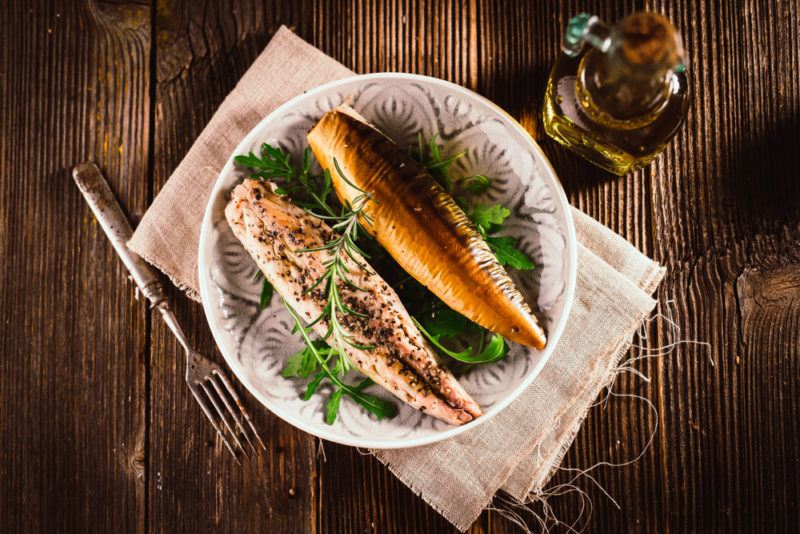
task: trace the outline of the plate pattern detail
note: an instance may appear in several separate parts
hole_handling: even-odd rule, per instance
[[[388,77],[353,81],[299,101],[296,105],[262,124],[249,148],[256,153],[263,142],[281,146],[298,162],[306,145],[305,134],[324,112],[346,101],[400,146],[415,145],[419,131],[427,138],[438,133],[440,145],[451,154],[466,150],[466,155],[451,166],[452,176],[483,174],[492,179],[492,187],[478,201],[504,204],[512,210],[502,235],[513,235],[536,263],[535,270],[510,273],[548,331],[563,320],[571,263],[577,260],[571,256],[566,218],[571,216],[556,193],[559,186],[543,167],[542,157],[507,117],[478,99],[450,92],[447,87],[418,80],[410,82]],[[227,226],[223,211],[231,190],[247,175],[239,168],[222,175],[211,201],[211,225],[200,251],[209,267],[199,274],[213,301],[205,303],[212,328],[216,328],[221,351],[227,359],[234,358],[245,372],[240,378],[259,393],[266,406],[286,418],[303,420],[309,428],[356,443],[361,438],[374,441],[424,438],[452,428],[403,404],[396,419],[379,421],[348,401],[343,403],[335,426],[324,425],[323,416],[325,397],[316,394],[308,403],[300,398],[306,382],[280,376],[286,357],[303,346],[299,336],[293,335],[290,319],[276,294],[270,307],[261,311],[258,306],[260,283],[252,281],[256,266]],[[458,379],[487,412],[531,373],[543,353],[513,343],[511,352],[502,362],[474,368]],[[388,398],[394,398],[375,385],[369,392]]]

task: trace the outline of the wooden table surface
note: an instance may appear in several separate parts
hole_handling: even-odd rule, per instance
[[[216,109],[282,23],[355,71],[404,71],[437,76],[469,87],[500,104],[536,135],[559,175],[572,202],[669,267],[658,293],[663,314],[670,312],[682,338],[707,342],[711,348],[683,344],[664,357],[638,363],[651,382],[622,376],[616,391],[646,395],[659,410],[656,419],[641,402],[614,399],[607,408],[592,409],[564,464],[583,468],[603,460],[621,462],[636,455],[658,423],[653,444],[641,460],[625,468],[597,468],[593,476],[620,503],[620,510],[587,479],[577,482],[594,501],[590,532],[798,532],[800,517],[800,17],[799,0],[546,2],[436,1],[210,1],[106,2],[5,0],[0,8],[0,304],[2,319],[0,370],[0,529],[4,532],[358,532],[449,532],[453,529],[374,459],[350,448],[320,442],[284,423],[247,395],[246,402],[270,450],[258,460],[237,467],[188,393],[180,347],[151,310],[137,300],[121,266],[69,177],[71,166],[86,159],[97,160],[133,221],[138,221]],[[622,178],[614,178],[584,162],[543,136],[539,116],[545,82],[568,17],[584,9],[611,21],[642,7],[666,13],[682,31],[690,62],[691,111],[677,139],[651,167]],[[208,354],[215,350],[201,307],[174,291],[179,319],[188,326],[190,340]],[[519,529],[494,512],[484,512],[471,532],[515,532]],[[570,495],[550,502],[557,515],[575,519],[581,501]],[[649,342],[665,344],[672,338],[666,318],[650,323]]]

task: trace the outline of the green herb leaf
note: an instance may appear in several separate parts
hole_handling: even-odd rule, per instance
[[[531,259],[522,251],[516,248],[517,239],[509,236],[487,236],[485,239],[490,248],[494,253],[498,261],[502,265],[507,265],[512,268],[520,270],[528,270],[532,269],[536,266]]]
[[[443,169],[448,168],[451,163],[462,157],[466,155],[466,151],[463,151],[445,159],[441,159],[437,148],[436,152],[433,156],[432,160],[426,165],[429,170],[436,169]]]
[[[375,383],[368,377],[363,379],[355,386],[352,389],[357,392],[361,392],[365,389]]]
[[[358,404],[368,412],[376,416],[377,419],[392,418],[397,415],[398,411],[397,407],[394,403],[366,393],[358,393],[354,388],[350,388],[344,391],[352,400]]]
[[[438,137],[438,133],[432,135],[428,143],[429,150],[431,157],[432,161],[437,162],[441,161],[441,156],[438,145],[435,139]]]
[[[262,287],[260,295],[259,304],[260,309],[264,309],[268,307],[272,298],[274,291],[274,289],[270,282],[265,278],[264,278],[262,283]]]
[[[470,216],[474,223],[490,233],[494,225],[502,225],[503,221],[510,215],[510,210],[499,204],[490,205],[478,204],[474,208]]]
[[[326,358],[317,346],[318,342],[312,341],[307,330],[303,325],[299,314],[284,302],[287,309],[293,318],[297,328],[307,346],[308,350],[319,364],[320,371],[308,385],[303,400],[308,400],[318,388],[323,378],[327,378],[332,384],[355,402],[380,419],[387,417],[394,417],[397,413],[397,408],[393,403],[368,394],[363,393],[363,389],[370,385],[372,381],[368,379],[364,380],[354,387],[346,384],[338,375],[343,369],[345,357],[340,352],[333,349],[328,349],[328,353]],[[339,355],[333,370],[328,367],[327,361],[331,354]]]
[[[504,338],[500,335],[495,333],[491,337],[489,341],[480,353],[474,357],[471,357],[468,363],[478,364],[489,363],[502,359],[508,352],[509,348]]]
[[[441,155],[441,150],[437,142],[438,133],[433,135],[426,143],[422,132],[418,132],[417,141],[417,147],[415,152],[410,146],[409,154],[428,170],[433,178],[449,193],[452,193],[453,183],[449,175],[449,167],[451,163],[466,155],[466,151],[460,152],[452,156],[445,158]]]
[[[463,351],[457,352],[449,349],[441,344],[439,340],[440,336],[431,334],[418,322],[416,318],[412,317],[412,319],[421,332],[434,346],[447,355],[459,361],[468,361],[469,358],[473,351],[471,347]]]
[[[251,151],[248,155],[238,155],[234,157],[234,162],[240,165],[251,168],[259,168],[262,164],[261,158],[257,156]]]
[[[467,199],[465,197],[461,196],[456,196],[452,198],[454,198],[455,203],[466,213],[469,213],[470,209],[469,208],[469,203]]]
[[[465,330],[469,323],[469,319],[449,308],[445,308],[429,312],[422,315],[421,323],[423,324],[426,330],[435,336],[447,338],[459,336]]]
[[[342,389],[337,389],[330,397],[325,407],[326,409],[326,416],[325,420],[326,424],[331,425],[335,423],[338,413],[342,396],[343,396],[344,390]]]
[[[327,197],[331,191],[330,177],[324,177],[314,176],[310,174],[312,155],[310,148],[305,148],[300,171],[293,165],[290,154],[277,147],[264,143],[261,147],[261,155],[258,156],[252,152],[246,155],[238,155],[233,158],[237,164],[248,168],[252,179],[279,181],[282,185],[276,189],[276,194],[283,195],[291,195],[294,203],[308,209],[320,210],[330,216],[334,216],[335,212],[329,204]]]
[[[465,190],[473,194],[481,194],[487,191],[491,185],[491,182],[489,178],[483,175],[475,175],[463,178],[459,181],[462,183]]]
[[[308,383],[306,390],[303,396],[303,400],[306,401],[310,400],[310,399],[316,391],[320,385],[322,381],[326,376],[325,371],[321,371],[315,375],[311,382]]]
[[[281,373],[283,377],[287,378],[299,376],[300,370],[302,369],[306,356],[307,350],[304,348],[289,356]]]
[[[301,367],[298,374],[303,378],[307,378],[318,369],[319,363],[312,352],[311,350],[306,349]],[[326,359],[333,351],[329,348],[325,347],[325,342],[318,342],[319,352]]]
[[[318,363],[312,352],[306,347],[303,348],[288,357],[282,372],[282,376],[287,378],[294,377],[298,377],[307,378],[318,369]],[[319,352],[324,358],[330,354],[331,350],[325,346],[324,342],[315,342]]]
[[[325,169],[323,175],[323,184],[321,192],[320,197],[323,202],[327,202],[327,198],[332,190],[332,181],[329,169]]]
[[[413,316],[412,319],[425,337],[437,348],[447,355],[459,361],[470,364],[480,364],[493,362],[503,358],[508,353],[508,347],[504,338],[498,334],[492,334],[489,342],[479,350],[478,354],[473,355],[474,351],[472,347],[460,352],[453,351],[445,347],[440,343],[438,335],[433,335],[424,328]]]
[[[246,155],[237,155],[234,159],[235,163],[250,168],[252,177],[264,179],[274,179],[278,178],[288,180],[292,178],[296,173],[290,159],[289,155],[277,148],[265,143],[261,148],[261,158],[252,152]]]

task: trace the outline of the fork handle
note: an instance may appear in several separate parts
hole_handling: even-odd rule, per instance
[[[142,295],[148,299],[154,307],[162,309],[166,307],[166,296],[158,273],[139,256],[129,249],[126,244],[133,234],[131,226],[117,201],[100,169],[92,162],[87,162],[77,165],[73,170],[73,178],[106,235],[112,244],[116,252],[123,262]]]

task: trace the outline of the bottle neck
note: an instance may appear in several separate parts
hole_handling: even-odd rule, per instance
[[[658,113],[668,102],[670,91],[672,70],[670,65],[644,66],[631,64],[625,57],[621,48],[612,46],[608,52],[604,53],[598,50],[590,50],[581,61],[578,74],[578,92],[582,94],[581,102],[589,111],[594,110],[608,115],[610,119],[622,121],[636,121]]]
[[[578,72],[577,92],[581,103],[587,113],[610,126],[629,127],[643,125],[656,118],[669,101],[674,70],[683,70],[681,41],[669,20],[655,13],[640,12],[630,15],[611,28],[594,16],[583,12],[570,19],[562,46],[563,52],[569,57],[578,57],[583,53]]]

